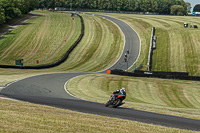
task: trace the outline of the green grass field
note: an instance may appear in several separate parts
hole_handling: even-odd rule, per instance
[[[191,81],[169,80],[165,79],[145,78],[128,77],[112,75],[100,74],[95,74],[91,75],[86,75],[77,77],[69,81],[66,86],[67,90],[72,94],[76,96],[87,100],[92,101],[103,103],[107,102],[111,94],[116,90],[122,87],[126,87],[127,97],[125,100],[126,104],[123,105],[123,106],[136,109],[143,110],[160,113],[185,117],[197,119],[200,119],[200,82],[196,81]]]
[[[34,13],[40,14],[40,16],[29,21],[24,25],[17,28],[8,34],[3,37],[0,41],[0,64],[14,64],[16,59],[24,59],[24,65],[37,65],[35,60],[39,60],[39,64],[45,64],[53,62],[59,59],[69,48],[76,40],[79,37],[81,28],[80,25],[80,19],[76,16],[74,24],[72,20],[69,13],[58,13],[35,11]],[[97,17],[87,15],[83,15],[84,20],[85,24],[85,34],[82,41],[70,56],[70,57],[65,63],[60,66],[52,70],[55,71],[59,70],[63,71],[96,71],[103,70],[114,64],[121,54],[121,52],[123,45],[123,38],[121,33],[117,26],[107,20]],[[67,40],[65,44],[64,40]]]
[[[3,36],[0,40],[0,64],[10,64],[14,65],[16,59],[24,59],[24,66],[33,65],[37,65],[35,60],[39,60],[40,64],[46,64],[54,62],[60,58],[78,38],[80,34],[81,30],[80,18],[78,17],[75,18],[75,21],[72,21],[70,14],[66,14],[58,12],[53,13],[48,11],[35,11],[39,16],[28,21],[22,25],[21,25],[7,34]],[[66,42],[63,41],[66,40]]]
[[[85,26],[85,34],[82,41],[80,43],[74,50],[70,55],[66,62],[54,68],[41,70],[26,70],[4,69],[0,69],[0,86],[5,86],[7,83],[24,78],[29,76],[48,73],[63,72],[80,72],[97,71],[104,70],[113,64],[120,57],[124,42],[122,34],[116,25],[105,19],[99,17],[87,15],[82,15],[84,20]],[[39,20],[42,19],[42,20],[48,16],[57,15],[57,21],[52,23],[60,22],[65,23],[65,21],[63,22],[63,14],[66,20],[71,22],[71,17],[70,19],[69,14],[64,14],[58,13],[54,14],[50,12],[35,11],[34,13],[39,13],[44,15],[34,19],[37,19],[31,20],[26,23],[30,23],[33,21],[38,25],[41,25]],[[63,46],[61,47],[67,47],[60,50],[60,54],[50,54],[55,59],[59,57],[64,53],[68,46]],[[42,52],[44,51],[39,50],[40,58],[44,58],[49,59],[50,62],[54,61],[52,57],[51,59]],[[76,36],[74,31],[73,36],[66,41],[66,45],[68,45],[68,42],[74,40],[72,37]],[[60,48],[60,44],[54,44],[54,40],[52,37],[51,43],[52,46],[55,45]],[[24,30],[27,28],[19,27],[11,32],[15,32],[21,28]],[[78,26],[78,30],[80,30],[80,24],[78,19],[76,26]],[[48,36],[45,35],[43,39],[48,39]],[[16,58],[14,56],[9,60],[14,63],[12,58]],[[35,58],[31,62],[36,63]],[[12,39],[11,37],[7,37],[7,40]],[[27,25],[33,28],[32,24]],[[6,50],[2,45],[1,49]],[[70,29],[66,29],[66,31],[70,32]],[[64,42],[62,37],[60,42]],[[40,45],[46,45],[44,42]],[[45,34],[49,34],[48,30]],[[27,50],[21,49],[25,52]],[[38,23],[36,20],[39,18]],[[46,47],[46,51],[49,49]],[[56,19],[52,16],[55,21]],[[57,28],[60,29],[60,28],[56,26]],[[69,27],[68,25],[65,27]],[[36,45],[36,49],[38,49],[37,47]]]
[[[85,34],[82,41],[80,43],[74,50],[71,54],[66,62],[61,65],[57,67],[52,69],[53,71],[58,70],[70,72],[94,72],[102,70],[104,70],[112,65],[117,61],[121,54],[121,52],[123,48],[124,42],[122,34],[116,25],[105,19],[99,17],[88,15],[81,15],[84,19],[85,25]]]
[[[121,14],[106,14],[112,16],[113,16],[122,20],[130,24],[138,33],[141,39],[141,44],[142,44],[140,57],[137,63],[138,67],[142,62],[144,66],[142,70],[147,70],[147,62],[150,43],[151,30],[153,26],[156,28],[157,44],[157,48],[154,52],[153,59],[153,71],[162,71],[189,72],[190,75],[196,76],[200,76],[200,37],[200,29],[184,28],[184,23],[186,22],[190,25],[192,21],[194,25],[200,26],[200,18],[192,16],[173,16],[151,15],[143,15],[125,14],[127,15]]]
[[[96,75],[86,75],[73,79],[67,84],[67,88],[72,94],[85,99],[89,96],[88,100],[106,103],[112,91],[124,86],[127,88],[127,97],[125,106],[137,109],[198,119],[200,119],[200,89],[200,83],[192,81],[185,81],[143,78],[132,78],[110,75],[94,74]],[[200,42],[198,29],[183,28],[183,23],[186,22],[190,23],[192,19],[196,25],[200,25],[199,18],[193,17],[153,16],[126,14],[107,14],[123,20],[131,25],[138,33],[141,39],[141,43],[142,47],[140,57],[137,62],[137,66],[143,63],[145,71],[147,62],[151,32],[152,27],[156,26],[157,44],[157,48],[154,52],[153,65],[153,70],[158,71],[186,71],[195,76],[200,75],[200,67],[199,62],[200,58]],[[68,14],[37,11],[33,12],[40,14],[40,16],[29,21],[14,30],[0,39],[0,64],[14,64],[14,60],[20,58],[25,58],[25,65],[35,65],[37,59],[43,64],[55,61],[64,53],[80,34],[80,19],[75,19],[75,25]],[[38,74],[64,72],[92,72],[104,70],[114,63],[120,56],[124,43],[123,36],[118,27],[109,21],[95,16],[86,15],[82,15],[85,23],[85,35],[80,43],[71,54],[66,62],[54,68],[41,70],[28,70],[0,69],[0,86],[5,86],[7,83]],[[116,132],[115,127],[116,121],[122,121],[121,119],[111,118],[74,112],[45,106],[37,105],[21,102],[15,102],[0,99],[0,117],[2,120],[0,123],[0,132],[31,132],[96,132],[98,128],[98,132]],[[127,132],[131,131],[140,132],[190,132],[188,131],[158,126],[123,120],[127,127],[125,131],[120,129],[120,132]],[[66,43],[63,42],[66,38]]]

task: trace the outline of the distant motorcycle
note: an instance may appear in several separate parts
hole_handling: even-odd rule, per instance
[[[109,101],[104,105],[107,107],[111,105],[113,108],[116,108],[124,104],[124,102],[122,102],[126,97],[126,95],[120,94],[115,97],[112,93],[112,95],[110,97]]]

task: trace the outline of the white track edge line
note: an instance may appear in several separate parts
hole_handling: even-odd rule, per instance
[[[76,76],[72,78],[71,78],[65,82],[64,87],[65,92],[69,94],[69,95],[73,97],[81,100],[88,101],[88,100],[80,98],[76,96],[71,94],[67,89],[66,87],[67,83],[73,79],[78,77],[83,75],[79,75],[77,76]],[[87,75],[91,75],[89,74],[84,74]],[[92,73],[91,72],[91,74],[92,74]]]

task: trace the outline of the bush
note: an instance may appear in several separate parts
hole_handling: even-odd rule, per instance
[[[175,5],[171,6],[171,15],[184,15],[184,7],[180,5]]]

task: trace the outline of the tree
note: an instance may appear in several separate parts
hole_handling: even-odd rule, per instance
[[[130,3],[129,10],[131,11],[135,11],[136,9],[136,0],[129,0],[129,5]]]
[[[191,13],[191,7],[192,9],[191,4],[192,3],[186,2],[186,3],[186,11],[187,15],[189,13]]]
[[[91,0],[83,0],[82,4],[83,6],[81,7],[86,8],[92,8],[90,7],[91,5]]]
[[[120,11],[122,7],[122,3],[123,4],[122,0],[117,0],[117,11]]]
[[[157,11],[159,13],[161,10],[161,1],[160,0],[156,0],[154,3],[154,7],[156,13]]]
[[[113,10],[122,11],[120,10],[128,11],[147,12],[154,12],[162,14],[171,14],[171,7],[174,5],[179,5],[183,7],[184,9],[185,10],[178,13],[181,14],[185,14],[190,11],[189,10],[191,6],[189,3],[184,2],[184,0],[39,0],[39,5],[40,8],[47,7],[53,7],[57,6],[61,7],[65,7],[69,8],[71,3],[72,3],[73,7],[78,8],[98,9],[103,10],[103,9],[108,10]],[[29,1],[27,0],[19,0],[22,1]],[[180,9],[178,10],[183,10],[181,9]]]
[[[29,9],[30,5],[30,1],[24,0],[19,1],[15,0],[16,4],[15,2],[15,7],[19,9],[20,9],[22,14],[27,14],[30,10]]]
[[[112,10],[117,10],[117,0],[112,0],[110,1],[111,7]]]
[[[184,7],[180,5],[174,5],[172,6],[171,7],[171,14],[174,15],[184,15]]]
[[[170,1],[172,0],[163,0],[163,3],[161,4],[162,6],[161,5],[162,9],[162,14],[170,14],[170,8],[171,6]]]
[[[200,12],[200,4],[198,4],[194,7],[193,12]]]
[[[107,10],[111,9],[112,5],[111,6],[110,0],[102,0],[103,5],[102,3],[102,9],[106,9]]]
[[[39,1],[40,0],[0,0],[0,24],[7,22],[13,19],[14,18],[20,17],[22,14],[26,14],[32,10],[34,10],[36,6],[37,7],[38,7]],[[41,3],[41,0],[40,1]]]
[[[141,12],[145,11],[145,7],[144,0],[139,0],[140,10]]]
[[[88,8],[96,9],[97,7],[97,1],[95,0],[89,0],[88,3]]]
[[[82,2],[82,0],[74,0],[73,3],[73,7],[76,8],[81,8]],[[66,3],[66,2],[65,1],[65,3]]]
[[[55,0],[55,7],[65,7],[65,1],[63,0]],[[49,2],[46,2],[46,7],[49,8],[50,6],[50,1],[51,1],[53,0],[49,0]]]
[[[149,0],[144,0],[143,3],[144,3],[144,7],[143,11],[146,12],[151,12],[151,1]]]
[[[16,0],[11,0],[13,1],[9,0],[1,0],[1,4],[3,5],[1,5],[5,12],[5,16],[6,22],[14,18],[19,17],[20,17],[22,13],[20,9],[19,9],[21,4],[22,3]]]
[[[140,11],[140,1],[138,0],[135,1],[135,6],[133,10],[136,11]]]
[[[122,6],[122,10],[129,10],[130,5],[129,1],[131,0],[123,0]]]
[[[5,16],[5,12],[2,6],[0,4],[0,24],[3,24],[4,23],[6,19]]]

